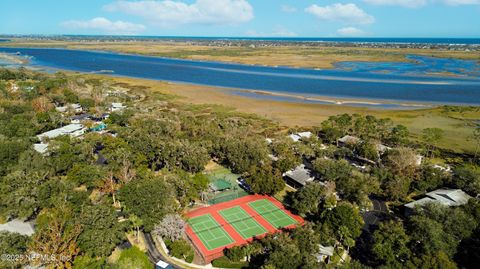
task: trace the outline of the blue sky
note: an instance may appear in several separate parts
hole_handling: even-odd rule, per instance
[[[330,0],[296,0],[292,1],[272,0],[171,0],[162,1],[120,0],[84,0],[80,1],[54,0],[2,0],[0,4],[0,34],[120,34],[186,36],[233,36],[320,37],[360,36],[379,37],[480,37],[480,0],[352,0],[348,1]]]

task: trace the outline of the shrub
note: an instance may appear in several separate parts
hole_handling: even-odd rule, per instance
[[[248,267],[248,263],[246,262],[233,262],[226,257],[222,257],[212,261],[212,265],[215,267],[224,268],[246,268]]]

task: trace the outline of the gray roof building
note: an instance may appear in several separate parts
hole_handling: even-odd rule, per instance
[[[286,172],[282,175],[286,178],[288,184],[290,185],[294,185],[291,187],[300,187],[305,186],[308,182],[312,182],[314,180],[314,176],[312,175],[312,171],[306,168],[305,169],[305,165],[301,164],[294,169]]]
[[[460,189],[439,189],[434,191],[426,193],[426,197],[410,203],[404,205],[408,211],[414,210],[416,206],[422,206],[428,203],[436,202],[445,206],[458,206],[466,204],[471,197]],[[408,216],[410,212],[406,212]]]

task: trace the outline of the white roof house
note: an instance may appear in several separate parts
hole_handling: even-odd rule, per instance
[[[408,209],[413,209],[418,206],[422,206],[428,203],[434,202],[439,203],[445,206],[458,206],[466,204],[471,197],[460,189],[440,189],[430,192],[426,193],[426,197],[410,203],[404,205]]]
[[[294,134],[291,134],[287,136],[290,138],[295,142],[297,142],[299,141],[303,138],[308,138],[312,137],[313,134],[311,132],[307,131],[308,132],[302,132]]]
[[[59,107],[55,107],[56,111],[63,113],[68,111],[69,110],[70,110],[76,113],[81,113],[83,110],[82,106],[79,104],[67,104],[67,105]]]
[[[319,247],[319,251],[316,255],[317,261],[320,262],[324,262],[330,257],[334,255],[334,247],[332,246],[324,246],[320,244]]]
[[[111,106],[111,110],[112,112],[121,110],[127,107],[125,106],[121,103],[112,103]]]
[[[7,231],[5,232],[18,233],[24,235],[30,236],[35,232],[34,229],[33,223],[29,222],[24,222],[20,220],[16,219],[13,220],[4,224],[0,224],[0,232]]]
[[[48,150],[48,143],[37,143],[35,144],[34,145],[34,150],[41,154],[46,154]]]
[[[339,139],[338,138],[338,142],[344,144],[353,144],[351,145],[357,144],[361,142],[361,139],[357,137],[348,135],[347,135],[343,137]]]
[[[81,124],[70,124],[63,127],[48,131],[38,135],[36,136],[41,140],[47,138],[51,139],[64,135],[69,135],[72,137],[77,137],[83,135],[85,131],[85,127]]]

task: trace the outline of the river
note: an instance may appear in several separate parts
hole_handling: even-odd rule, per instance
[[[471,105],[480,105],[480,83],[478,62],[458,60],[446,63],[444,59],[437,59],[444,65],[440,70],[434,58],[414,56],[419,69],[415,70],[415,63],[376,63],[379,67],[375,69],[375,63],[340,63],[336,69],[320,70],[279,67],[268,67],[214,62],[196,61],[103,52],[45,48],[0,48],[0,53],[19,53],[24,56],[31,56],[31,66],[44,67],[83,72],[92,72],[107,71],[107,74],[133,77],[241,89],[255,90],[306,96],[320,96],[338,98],[381,100],[396,102]],[[441,76],[429,74],[442,72],[450,73],[456,76]],[[426,68],[425,65],[432,65],[432,69]]]

